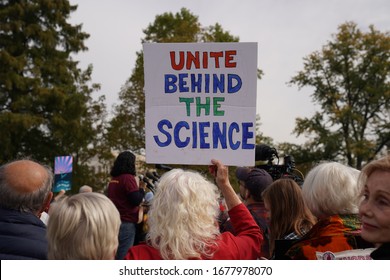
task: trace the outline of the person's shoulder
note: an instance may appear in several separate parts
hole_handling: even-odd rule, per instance
[[[256,202],[254,203],[249,204],[245,207],[247,207],[249,211],[259,214],[264,215],[268,214],[267,213],[267,211],[263,202]]]
[[[125,258],[127,260],[160,260],[162,259],[158,250],[155,248],[146,244],[147,243],[141,243],[143,244],[136,245],[131,247],[128,252]]]
[[[128,176],[125,177],[129,179],[131,180],[134,181],[136,180],[136,177],[134,175],[130,174],[123,174]]]
[[[126,173],[122,174],[121,174],[116,177],[118,178],[134,178],[134,175]]]
[[[255,220],[258,225],[263,229],[268,228],[268,213],[264,205],[264,203],[258,202],[255,203],[247,205],[247,207],[250,213]]]
[[[315,255],[315,248],[311,246],[311,240],[299,240],[290,245],[292,246],[288,248],[287,247],[283,255],[286,259],[294,259],[299,260],[314,259],[314,257],[309,257]]]
[[[114,178],[121,184],[125,182],[132,182],[130,183],[136,182],[135,177],[134,175],[130,174],[122,174]]]
[[[385,243],[383,244],[371,253],[371,255],[372,259],[381,260],[390,260],[390,243]]]
[[[242,203],[239,204],[228,210],[228,214],[231,218],[232,215],[239,214],[243,212],[248,212],[248,208]]]
[[[34,228],[46,230],[46,227],[44,223],[35,215],[29,212],[22,212],[14,209],[10,209],[0,208],[0,222],[17,227],[26,226],[30,226]]]

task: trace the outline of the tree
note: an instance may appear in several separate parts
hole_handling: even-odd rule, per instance
[[[262,124],[260,115],[257,114],[256,117],[256,143],[259,144],[264,144],[268,145],[272,147],[274,146],[273,141],[274,140],[270,137],[266,136],[261,132],[260,128]]]
[[[100,87],[90,83],[92,70],[92,65],[84,71],[78,68],[78,63],[71,56],[87,49],[83,41],[90,36],[81,30],[81,25],[72,25],[68,23],[69,15],[78,8],[69,4],[68,0],[31,0],[27,1],[2,1],[0,5],[0,124],[2,131],[0,146],[1,153],[0,158],[1,163],[20,157],[29,156],[52,165],[55,156],[64,155],[74,155],[74,183],[81,184],[88,171],[81,172],[87,167],[80,167],[90,155],[90,150],[97,147],[99,137],[95,135],[101,129],[101,125],[95,121],[104,119],[105,110],[104,99],[93,100],[92,93]]]
[[[389,32],[381,33],[372,26],[369,27],[369,31],[365,33],[358,29],[356,23],[348,22],[339,26],[339,32],[333,36],[333,41],[328,42],[321,51],[317,51],[304,58],[304,69],[294,76],[289,83],[299,85],[299,88],[308,87],[315,88],[312,94],[313,100],[320,108],[311,118],[297,118],[294,132],[298,135],[305,134],[312,139],[305,145],[310,152],[326,160],[343,160],[349,165],[360,169],[363,163],[372,159],[385,148],[390,146],[390,90],[389,77],[390,65],[389,61],[390,51],[390,41]]]
[[[136,63],[131,76],[122,88],[119,95],[120,104],[114,107],[114,116],[111,121],[108,130],[108,140],[110,144],[114,149],[121,150],[130,149],[136,152],[141,152],[145,146],[145,122],[144,118],[145,106],[145,98],[143,90],[144,84],[143,59],[143,53],[141,50],[137,55]],[[171,12],[156,16],[154,23],[149,25],[144,31],[145,36],[142,40],[143,43],[148,42],[168,43],[179,42],[238,42],[239,38],[231,35],[221,27],[218,23],[213,26],[206,27],[202,27],[198,21],[198,17],[192,14],[189,10],[182,8],[179,13],[173,14]]]

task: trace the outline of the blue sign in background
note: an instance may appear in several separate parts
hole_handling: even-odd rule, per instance
[[[54,181],[54,185],[52,191],[55,192],[59,192],[60,190],[64,190],[66,191],[71,189],[72,185],[71,181],[72,177],[72,168],[73,160],[72,156],[61,156],[55,158],[54,169],[55,176]]]

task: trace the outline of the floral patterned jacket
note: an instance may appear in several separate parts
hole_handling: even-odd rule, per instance
[[[296,243],[287,251],[286,256],[291,259],[299,259],[303,260],[308,259],[314,260],[317,259],[316,252],[333,252],[333,253],[342,251],[355,249],[359,248],[358,240],[356,239],[360,238],[361,224],[358,215],[335,215],[319,220],[312,228],[300,241]]]

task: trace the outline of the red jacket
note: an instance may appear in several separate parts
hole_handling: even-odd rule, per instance
[[[222,233],[217,241],[218,245],[212,259],[217,260],[230,260],[237,259],[244,260],[257,259],[260,255],[260,249],[263,237],[259,228],[244,204],[240,204],[229,210],[229,215],[236,232],[236,236],[229,232]],[[160,260],[162,259],[158,250],[146,244],[142,244],[131,247],[125,258],[128,260]]]

